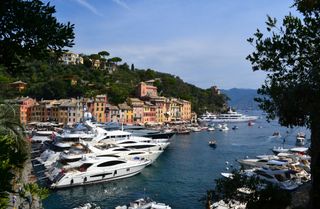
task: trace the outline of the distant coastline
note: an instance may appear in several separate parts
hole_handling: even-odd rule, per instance
[[[229,106],[238,110],[259,110],[258,103],[254,101],[254,98],[258,96],[257,91],[257,89],[247,89],[237,88],[234,88],[230,89],[227,90],[223,89],[222,88],[221,92],[228,96],[230,100],[229,99],[228,104]]]

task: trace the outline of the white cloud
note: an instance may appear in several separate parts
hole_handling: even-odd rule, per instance
[[[82,6],[89,10],[93,13],[98,16],[102,16],[100,17],[104,16],[91,4],[86,0],[74,0]]]
[[[121,0],[112,0],[112,1],[121,7],[126,8],[124,9],[130,10],[129,6],[123,1]]]

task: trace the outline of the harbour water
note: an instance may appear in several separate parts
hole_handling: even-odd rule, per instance
[[[299,131],[307,132],[307,140],[311,134],[304,129],[300,128],[289,129],[278,125],[276,121],[272,121],[267,123],[261,112],[251,112],[245,114],[257,115],[261,116],[252,127],[245,123],[237,123],[238,129],[233,131],[231,127],[236,124],[229,124],[230,131],[226,132],[216,131],[211,132],[207,131],[195,132],[188,135],[176,135],[171,138],[171,144],[152,166],[145,168],[142,173],[133,177],[121,180],[65,189],[61,190],[53,191],[43,204],[46,209],[70,209],[84,203],[94,203],[104,209],[114,209],[115,206],[126,204],[136,199],[146,196],[151,198],[158,202],[163,202],[170,205],[173,209],[199,209],[204,208],[204,203],[199,200],[205,195],[207,190],[214,188],[214,179],[221,177],[220,173],[226,171],[226,169],[239,168],[236,159],[248,157],[254,157],[259,154],[272,154],[271,149],[275,146],[282,146],[285,137],[284,147],[292,147],[295,145],[296,135]],[[217,148],[208,147],[208,141],[213,138],[217,141]],[[272,134],[277,131],[281,132],[282,137],[272,137]]]

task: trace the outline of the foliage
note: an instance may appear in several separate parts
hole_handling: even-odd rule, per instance
[[[273,118],[277,116],[281,125],[288,126],[308,126],[311,130],[311,166],[312,182],[311,203],[310,208],[320,208],[320,178],[320,111],[319,107],[320,97],[320,56],[319,52],[320,46],[320,2],[312,0],[296,0],[294,5],[301,14],[301,17],[296,17],[290,14],[284,17],[281,26],[279,27],[275,18],[268,17],[266,24],[268,33],[265,35],[258,29],[253,38],[247,39],[256,49],[247,58],[251,63],[254,71],[261,70],[267,72],[267,77],[264,84],[258,91],[263,97],[257,99],[261,108],[267,112],[269,118]]]
[[[54,51],[56,55],[60,55],[64,47],[71,47],[73,44],[74,34],[73,32],[74,26],[68,22],[67,24],[59,23],[53,15],[55,12],[55,8],[49,4],[45,4],[39,0],[28,1],[22,0],[6,0],[0,2],[0,64],[3,64],[10,69],[10,73],[14,76],[17,71],[15,67],[25,60],[43,59],[51,59]]]
[[[38,197],[42,200],[48,197],[49,195],[49,190],[46,188],[41,187],[36,183],[29,183],[24,185],[24,191],[25,193],[29,193],[34,197]]]
[[[28,84],[26,91],[22,92],[23,95],[38,99],[48,99],[73,98],[86,96],[87,97],[92,97],[98,94],[107,94],[110,103],[117,104],[124,102],[126,98],[135,96],[135,90],[139,82],[154,79],[157,81],[153,84],[158,87],[158,92],[160,96],[173,97],[184,99],[192,102],[193,110],[199,113],[203,112],[207,110],[217,112],[221,111],[224,107],[226,99],[225,95],[218,95],[214,93],[209,89],[204,90],[190,84],[186,83],[178,77],[169,74],[157,72],[151,69],[145,70],[132,69],[125,63],[118,66],[116,71],[111,74],[103,70],[95,70],[85,65],[65,65],[57,63],[49,63],[45,61],[34,60],[36,61],[25,63],[21,66],[24,70],[19,72],[15,78],[17,80],[21,79]],[[4,69],[4,74],[9,81],[15,79],[9,76]],[[12,97],[20,93],[16,92],[10,94]],[[72,80],[76,80],[76,84],[72,85]],[[9,90],[5,95],[9,96]]]
[[[224,178],[216,179],[216,185],[214,190],[207,193],[207,197],[209,202],[224,200],[225,202],[236,201],[243,203],[247,203],[246,208],[251,209],[267,209],[271,208],[278,209],[283,209],[290,205],[291,200],[291,196],[289,192],[281,190],[280,188],[271,184],[262,181],[255,177],[247,177],[243,175],[238,171],[235,170],[231,173],[233,174],[232,178]],[[244,190],[248,192],[240,192],[239,188],[246,189]]]
[[[24,163],[27,158],[27,145],[25,139],[24,141],[23,129],[19,122],[16,112],[15,108],[8,104],[2,103],[0,105],[0,177],[0,199],[1,205],[7,198],[7,192],[10,192],[12,188],[12,183],[14,178],[18,171],[22,168]]]

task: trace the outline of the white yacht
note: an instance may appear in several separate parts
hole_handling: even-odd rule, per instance
[[[170,206],[163,203],[158,203],[154,201],[149,198],[141,198],[132,202],[131,201],[129,206],[124,205],[122,206],[118,206],[114,208],[116,209],[171,209],[171,207]]]
[[[281,189],[288,190],[292,190],[297,189],[299,185],[294,181],[291,178],[292,171],[287,169],[274,169],[264,167],[245,171],[245,175],[250,176],[255,176],[262,180],[266,181],[279,186]]]
[[[86,145],[87,149],[85,150],[71,150],[63,152],[60,155],[60,161],[64,163],[69,163],[78,161],[85,157],[117,157],[127,159],[125,160],[144,159],[149,160],[151,164],[152,163],[158,158],[163,151],[163,150],[150,151],[136,150],[107,144],[101,143],[94,144],[96,145],[88,144]]]
[[[214,114],[209,112],[207,112],[203,114],[198,118],[198,120],[201,124],[201,122],[207,123],[205,122],[211,122],[212,120],[217,118],[217,115]]]
[[[101,182],[110,181],[118,179],[126,178],[137,174],[141,172],[150,162],[147,160],[130,160],[128,161],[121,159],[113,157],[95,157],[91,158],[85,158],[79,161],[73,163],[68,167],[64,167],[60,168],[54,167],[46,173],[51,182],[50,188],[60,188],[76,186]]]
[[[244,122],[253,121],[258,119],[258,116],[247,116],[240,113],[235,112],[237,111],[232,111],[231,107],[227,113],[224,113],[216,116],[216,118],[211,119],[210,122],[216,122],[220,123],[225,122]]]

